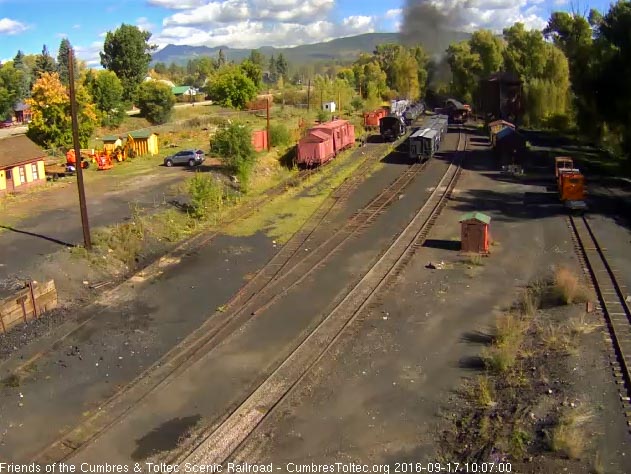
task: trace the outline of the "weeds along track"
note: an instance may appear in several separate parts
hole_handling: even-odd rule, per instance
[[[409,261],[418,247],[422,245],[431,227],[444,206],[459,177],[466,139],[461,128],[457,155],[427,201],[393,243],[344,298],[322,321],[252,393],[243,403],[217,423],[198,431],[163,461],[176,464],[187,463],[199,464],[224,463],[237,451],[241,445],[256,428],[328,352],[341,336],[346,328],[370,305],[374,297],[383,291]]]
[[[606,249],[601,246],[586,216],[569,216],[569,225],[573,232],[574,242],[583,269],[589,278],[598,299],[597,309],[602,313],[609,331],[609,339],[613,346],[615,357],[612,361],[612,369],[620,390],[620,396],[625,408],[624,413],[627,419],[627,425],[631,426],[631,311],[625,299],[624,290],[625,286],[619,282],[617,277],[607,258]]]
[[[37,455],[36,460],[43,463],[62,461],[75,454],[129,411],[169,378],[184,370],[238,328],[256,313],[261,311],[301,282],[348,240],[365,228],[367,219],[374,220],[424,168],[426,164],[412,165],[365,207],[350,217],[344,226],[308,253],[302,251],[304,244],[330,215],[345,202],[382,156],[384,151],[383,146],[373,146],[368,148],[364,159],[352,175],[339,186],[319,207],[303,226],[277,254],[221,308],[212,315],[197,329],[145,371],[103,403],[93,414],[51,444]],[[306,173],[300,176],[304,179],[313,173]],[[396,145],[407,138],[403,137]]]

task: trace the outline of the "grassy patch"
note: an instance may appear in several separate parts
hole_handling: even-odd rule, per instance
[[[350,160],[354,153],[350,151],[340,155],[330,164],[319,173],[310,179],[297,185],[259,209],[257,213],[235,224],[228,227],[227,232],[233,235],[246,236],[252,235],[259,231],[265,232],[267,236],[284,244],[304,223],[331,193],[335,189],[356,170],[362,160]]]
[[[526,333],[529,327],[529,321],[517,314],[509,313],[498,317],[496,321],[495,336],[493,344],[483,350],[482,356],[488,369],[495,373],[505,373],[512,369],[517,359]]]
[[[569,269],[565,267],[560,267],[555,271],[553,285],[554,283],[553,291],[555,296],[564,304],[569,304],[585,302],[588,300],[588,293],[586,288],[581,284],[577,275]]]
[[[549,433],[549,445],[551,450],[565,456],[570,459],[580,459],[583,455],[589,443],[589,435],[585,429],[585,425],[591,420],[592,416],[591,411],[575,409],[562,412],[557,419],[555,425]]]

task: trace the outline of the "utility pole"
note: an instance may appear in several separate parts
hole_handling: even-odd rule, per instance
[[[267,133],[266,131],[267,137],[267,151],[269,152],[271,148],[270,139],[270,109],[269,98],[270,97],[266,98],[266,111],[267,129]]]
[[[82,158],[80,150],[80,146],[78,130],[77,105],[75,91],[74,64],[74,57],[73,48],[69,48],[68,54],[69,74],[69,85],[71,112],[73,144],[76,160],[75,161],[80,208],[80,212],[84,239],[84,246],[86,250],[91,250],[92,246],[88,218],[87,208],[83,177]]]
[[[308,80],[307,100],[307,112],[310,112],[310,104],[311,86],[311,79]]]

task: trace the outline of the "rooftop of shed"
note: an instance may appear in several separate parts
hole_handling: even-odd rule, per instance
[[[491,217],[483,213],[479,212],[471,212],[463,214],[458,221],[461,222],[472,220],[476,220],[485,224],[490,224],[491,218]]]
[[[134,132],[130,132],[129,135],[130,136],[134,139],[147,139],[152,135],[158,135],[153,132],[149,131],[138,131]]]
[[[0,169],[3,169],[41,159],[47,156],[46,152],[32,141],[25,135],[19,135],[0,139]]]

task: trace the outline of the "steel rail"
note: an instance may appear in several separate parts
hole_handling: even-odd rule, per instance
[[[344,298],[262,383],[239,406],[217,423],[198,432],[165,459],[168,464],[221,464],[228,460],[256,428],[289,394],[327,353],[340,338],[345,330],[371,302],[372,298],[386,288],[389,282],[410,260],[417,249],[423,242],[450,195],[460,175],[462,156],[466,143],[466,136],[463,150],[460,150],[460,143],[464,135],[460,129],[457,158],[450,165],[430,197],[392,244]]]
[[[270,285],[278,285],[306,259],[316,254],[315,250],[328,243],[346,227],[343,227],[307,255],[300,252],[301,247],[313,234],[325,218],[340,204],[344,202],[381,156],[382,147],[375,147],[352,176],[336,189],[336,197],[328,199],[322,204],[297,233],[263,268],[218,311],[184,339],[133,380],[118,390],[100,405],[96,412],[47,446],[36,455],[35,460],[45,463],[63,461],[76,454],[128,412],[169,378],[184,370],[200,356],[210,351],[220,339],[225,338],[244,322],[243,317],[250,318],[255,312],[263,310],[261,306],[253,308],[247,305],[265,292],[270,293]],[[367,205],[371,205],[390,189],[392,198],[374,211],[379,212],[394,198],[396,191],[404,188],[414,178],[405,172]],[[344,237],[344,243],[361,228],[361,216],[355,215],[348,220],[356,229]],[[292,258],[299,257],[287,270]],[[274,293],[271,298],[276,301],[280,295]],[[311,175],[307,173],[302,175],[302,180]],[[404,142],[406,136],[394,144]],[[293,282],[290,287],[294,287],[300,282]],[[414,176],[424,168],[423,164]],[[328,252],[326,259],[334,252]],[[227,309],[234,312],[226,314]],[[304,281],[305,275],[299,280]],[[286,287],[284,293],[290,288]]]

